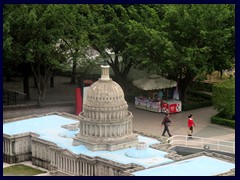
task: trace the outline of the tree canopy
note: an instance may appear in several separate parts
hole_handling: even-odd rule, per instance
[[[188,85],[199,73],[206,72],[210,73],[214,70],[222,71],[232,66],[235,61],[235,9],[234,5],[222,4],[202,4],[156,5],[140,4],[136,5],[106,4],[97,4],[65,5],[59,4],[39,5],[24,4],[20,5],[4,5],[4,22],[3,27],[4,35],[3,39],[4,55],[4,69],[7,73],[7,69],[18,64],[29,64],[38,82],[39,100],[43,98],[46,90],[46,84],[49,78],[55,69],[60,69],[66,67],[66,64],[71,64],[73,77],[76,76],[76,69],[80,61],[89,61],[86,57],[86,52],[92,48],[99,52],[100,56],[108,61],[114,72],[116,79],[121,86],[125,89],[128,75],[131,68],[133,67],[150,72],[159,74],[177,81],[180,92],[180,99],[184,100],[185,91]],[[108,54],[111,50],[115,55]]]

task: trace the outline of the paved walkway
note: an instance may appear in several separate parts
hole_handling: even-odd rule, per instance
[[[188,128],[187,123],[188,115],[193,113],[196,127],[194,127],[194,131],[193,135],[196,136],[215,139],[230,141],[235,141],[235,129],[225,127],[220,125],[212,124],[210,120],[211,116],[212,116],[218,113],[212,106],[208,107],[197,109],[189,111],[184,111],[179,113],[171,114],[169,118],[173,121],[169,128],[172,135],[187,135]],[[140,109],[136,109],[133,104],[129,104],[129,109],[133,114],[134,117],[133,122],[133,128],[136,130],[154,135],[161,136],[163,129],[163,127],[161,127],[161,123],[164,117],[164,113],[156,113],[145,111]]]

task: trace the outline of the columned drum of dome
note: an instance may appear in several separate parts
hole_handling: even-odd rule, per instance
[[[84,111],[79,115],[80,117],[79,127],[80,131],[74,139],[73,141],[73,145],[85,145],[88,149],[96,151],[97,150],[116,150],[129,147],[136,146],[137,142],[137,135],[132,132],[132,121],[133,117],[131,112],[128,111],[128,105],[124,98],[124,93],[121,87],[109,77],[109,65],[101,65],[102,71],[101,77],[98,81],[91,85],[88,91],[86,103],[84,105]]]

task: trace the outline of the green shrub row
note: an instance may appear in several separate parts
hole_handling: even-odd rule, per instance
[[[206,93],[194,90],[189,89],[188,88],[187,93],[192,94],[203,97],[204,98],[208,99],[212,99],[212,95],[206,94]]]
[[[183,103],[182,106],[182,110],[184,111],[191,110],[199,108],[207,107],[212,105],[212,102],[211,101],[207,101],[205,102],[196,102],[189,104]]]
[[[199,108],[207,107],[212,105],[212,95],[207,94],[203,92],[201,92],[194,90],[189,90],[191,89],[187,90],[187,93],[195,96],[196,97],[202,97],[204,100],[200,102],[199,102],[183,103],[182,106],[182,110],[184,111],[191,110]]]
[[[190,89],[193,89],[199,91],[203,91],[212,92],[212,84],[198,81],[193,81],[192,83],[191,81],[190,87],[189,85]]]
[[[222,125],[236,129],[235,128],[235,120],[226,119],[221,117],[218,117],[218,114],[212,117],[211,118],[211,122],[217,124]]]
[[[227,115],[232,116],[235,114],[235,79],[230,79],[221,83],[218,83],[213,86],[213,95],[212,100],[214,107],[218,109],[219,111],[223,111],[223,113]]]

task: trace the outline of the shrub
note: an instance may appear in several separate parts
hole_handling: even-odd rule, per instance
[[[213,105],[212,104],[212,100],[211,102],[212,96],[203,92],[196,91],[192,90],[187,90],[187,94],[188,96],[186,100],[182,105],[182,110],[184,111],[191,110],[199,108],[201,108],[205,107]]]
[[[188,95],[189,94],[193,94],[195,96],[199,96],[209,100],[210,99],[212,99],[212,95],[204,93],[205,92],[201,92],[194,90],[189,90],[191,89],[187,90]]]
[[[236,129],[235,128],[235,120],[228,119],[220,117],[218,116],[221,114],[218,114],[212,117],[211,118],[211,122],[217,124],[222,125]]]
[[[190,86],[189,84],[190,89],[199,91],[203,91],[212,92],[212,84],[198,81],[195,81],[191,82]]]
[[[206,106],[211,106],[212,104],[212,102],[211,101],[208,101],[204,102],[199,102],[185,103],[182,104],[182,110],[184,111],[191,110],[199,108],[208,107]]]
[[[235,114],[235,79],[233,78],[220,83],[215,84],[213,87],[213,94],[212,101],[215,108],[216,108],[224,114],[231,119]]]

